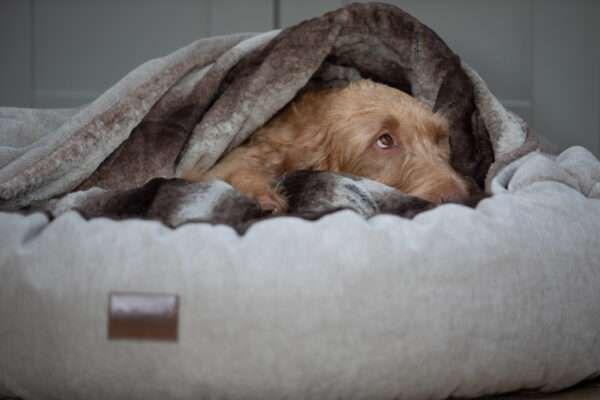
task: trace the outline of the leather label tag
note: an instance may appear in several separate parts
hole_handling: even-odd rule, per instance
[[[170,341],[178,341],[179,296],[170,294],[143,293],[111,292],[109,296],[109,316],[108,335],[109,339],[136,339]]]

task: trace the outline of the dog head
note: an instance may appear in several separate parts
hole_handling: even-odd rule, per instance
[[[326,149],[319,159],[315,169],[344,172],[369,178],[396,188],[407,194],[436,203],[449,202],[460,202],[469,198],[470,184],[450,166],[450,150],[448,121],[441,115],[433,112],[429,107],[407,94],[391,87],[366,80],[359,80],[342,89],[329,89],[305,94],[297,106],[297,112],[310,103],[313,124],[321,127],[318,134],[313,130],[310,137],[317,138],[320,149]]]

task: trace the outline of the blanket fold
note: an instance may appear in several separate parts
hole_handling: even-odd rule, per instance
[[[451,129],[451,163],[456,170],[484,189],[501,166],[537,147],[537,139],[519,118],[506,111],[490,92],[481,78],[460,60],[433,31],[400,9],[386,4],[371,3],[351,5],[281,31],[227,36],[200,40],[165,57],[150,61],[134,70],[94,102],[77,110],[35,111],[12,109],[0,109],[0,196],[0,209],[11,210],[34,206],[53,212],[58,198],[76,191],[79,206],[92,203],[98,192],[88,190],[96,187],[106,191],[101,195],[123,198],[122,191],[141,190],[155,178],[175,179],[190,167],[207,170],[224,154],[242,143],[298,94],[308,87],[333,85],[363,78],[373,79],[405,91],[449,118]],[[203,196],[182,196],[172,207],[185,208]],[[15,143],[14,137],[28,131],[29,143]],[[240,205],[227,198],[232,210]],[[322,193],[315,193],[316,198],[327,202]],[[242,195],[232,193],[232,198],[243,199]],[[304,174],[305,179],[315,179],[311,174]],[[416,204],[415,211],[427,209]],[[42,131],[43,121],[51,121]],[[349,203],[339,207],[354,209]],[[97,208],[87,213],[96,216]]]

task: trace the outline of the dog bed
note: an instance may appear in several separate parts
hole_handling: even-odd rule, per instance
[[[542,152],[536,137],[518,117],[504,110],[475,71],[462,63],[431,30],[397,8],[380,4],[353,5],[280,32],[208,38],[139,67],[90,105],[75,110],[0,110],[0,255],[0,396],[36,398],[390,398],[435,399],[477,396],[531,389],[546,392],[560,390],[600,375],[600,163],[589,151],[575,146],[556,156]],[[372,181],[325,173],[297,173],[285,179],[296,192],[293,208],[301,217],[264,218],[253,202],[222,182],[198,185],[176,179],[190,165],[207,169],[264,123],[307,85],[332,85],[366,77],[403,89],[450,118],[452,166],[491,195],[472,208],[451,203],[436,208]]]

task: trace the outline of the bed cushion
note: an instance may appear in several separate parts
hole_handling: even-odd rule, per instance
[[[600,374],[600,196],[600,162],[584,148],[571,148],[556,158],[535,152],[507,166],[492,182],[494,197],[482,201],[476,209],[448,204],[418,215],[412,220],[382,214],[369,220],[346,210],[314,222],[284,217],[254,224],[243,237],[229,227],[190,223],[173,230],[153,221],[95,219],[88,221],[70,211],[50,223],[45,215],[0,214],[0,396],[18,395],[26,399],[59,398],[71,399],[314,398],[443,399],[449,397],[471,397],[530,389],[554,392]],[[110,292],[178,295],[180,303],[177,341],[109,339],[107,310]]]

